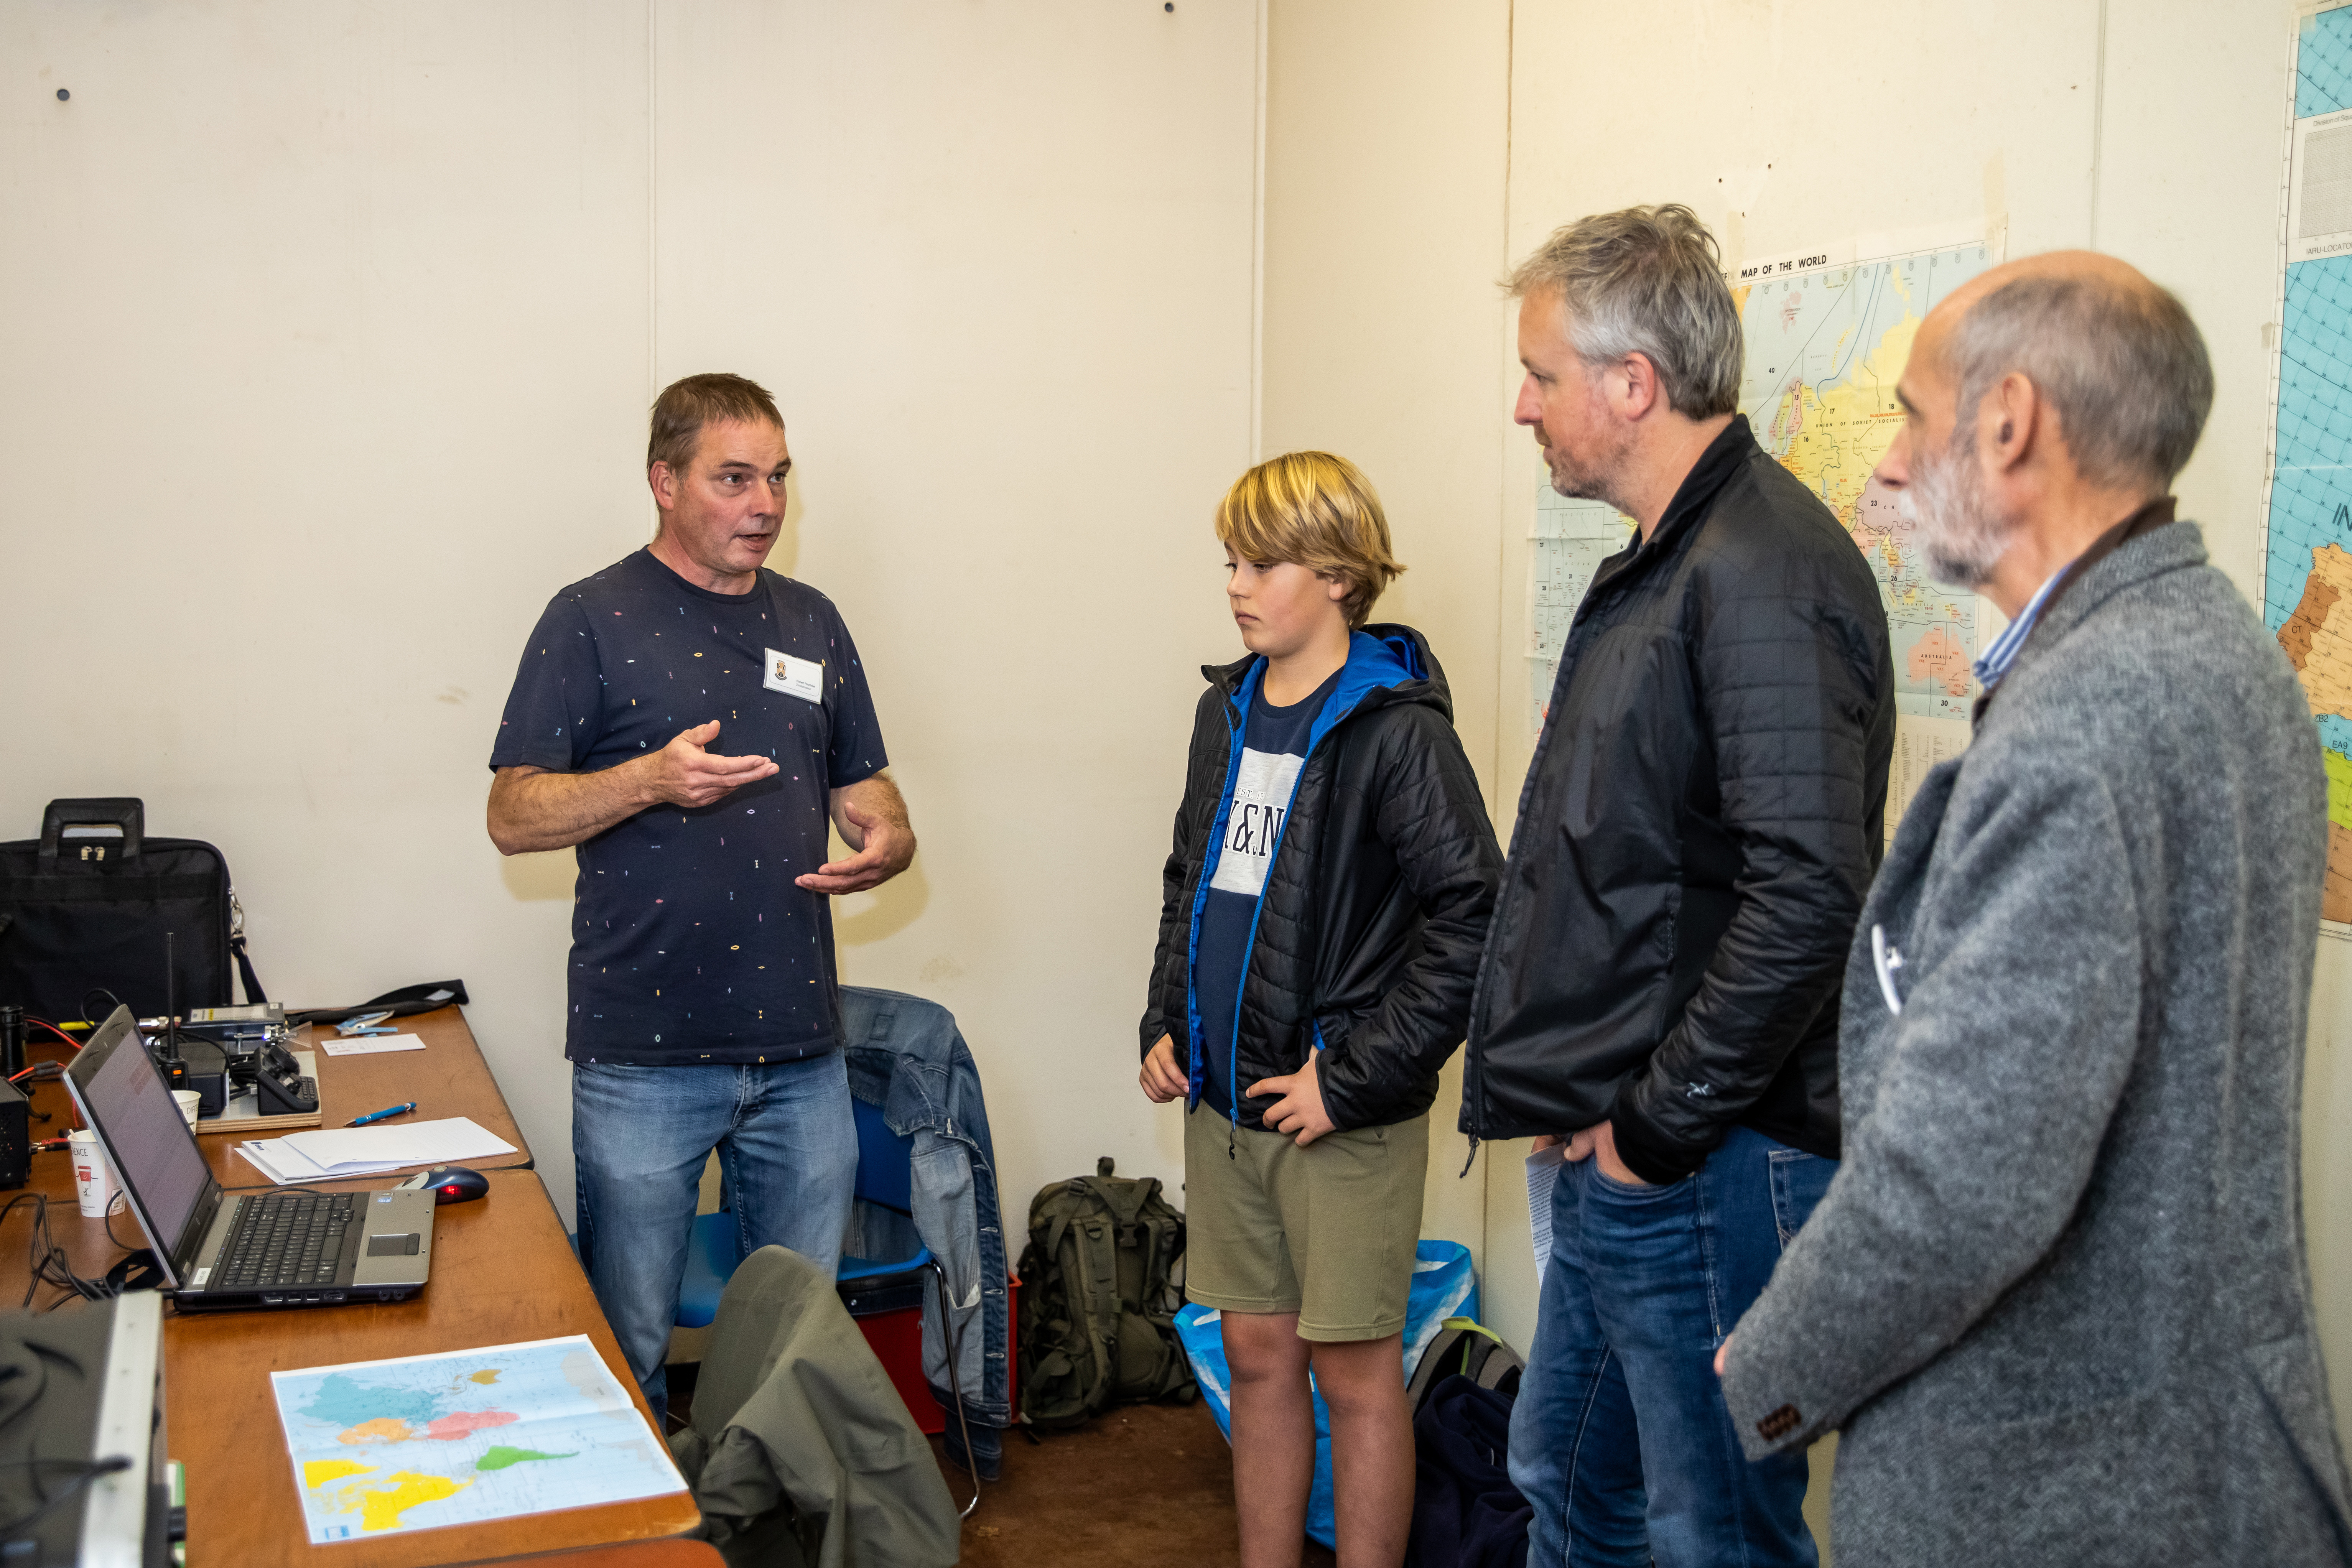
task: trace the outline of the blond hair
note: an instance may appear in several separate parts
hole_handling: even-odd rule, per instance
[[[1258,562],[1296,563],[1348,586],[1342,605],[1350,630],[1363,626],[1378,597],[1406,567],[1393,557],[1389,529],[1378,495],[1361,471],[1347,459],[1322,451],[1287,453],[1254,467],[1236,480],[1216,508],[1215,536],[1240,558]]]

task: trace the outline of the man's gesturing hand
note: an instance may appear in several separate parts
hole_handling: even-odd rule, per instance
[[[702,806],[716,803],[738,788],[776,773],[780,764],[769,758],[752,756],[730,757],[713,754],[705,749],[719,734],[719,721],[712,721],[681,732],[660,752],[649,759],[648,787],[659,801],[684,806]]]
[[[1143,1060],[1139,1079],[1143,1091],[1154,1103],[1166,1103],[1185,1096],[1190,1087],[1187,1075],[1176,1066],[1171,1036],[1164,1034]]]
[[[794,879],[800,888],[831,895],[841,895],[871,889],[898,874],[911,862],[917,847],[903,799],[887,775],[878,774],[834,791],[831,804],[835,827],[855,853],[848,858],[822,865],[815,872]]]

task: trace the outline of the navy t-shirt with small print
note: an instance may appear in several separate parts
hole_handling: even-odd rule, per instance
[[[814,588],[763,569],[751,593],[727,595],[691,585],[643,549],[559,593],[548,605],[523,655],[489,764],[588,773],[662,749],[685,729],[719,720],[714,754],[772,756],[780,771],[706,807],[654,806],[580,844],[569,979],[566,1056],[574,1060],[664,1066],[791,1060],[836,1046],[835,967],[829,897],[794,885],[826,861],[829,791],[862,781],[887,765],[878,722],[852,639],[835,606]],[[818,700],[775,688],[815,685]]]

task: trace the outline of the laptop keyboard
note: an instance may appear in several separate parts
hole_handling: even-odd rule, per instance
[[[333,1283],[354,1217],[354,1194],[273,1194],[245,1201],[223,1250],[212,1289],[305,1287]]]

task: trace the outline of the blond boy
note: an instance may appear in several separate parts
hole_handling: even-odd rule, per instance
[[[1424,637],[1403,625],[1366,624],[1377,597],[1400,571],[1377,495],[1353,464],[1323,452],[1279,457],[1244,474],[1218,507],[1214,529],[1227,553],[1227,595],[1247,658],[1207,668],[1163,890],[1160,933],[1140,1036],[1143,1090],[1155,1101],[1187,1100],[1188,1296],[1219,1309],[1233,1381],[1232,1434],[1244,1568],[1288,1568],[1298,1562],[1316,1452],[1309,1369],[1330,1411],[1339,1555],[1343,1568],[1394,1568],[1402,1559],[1412,1504],[1414,1460],[1401,1352],[1438,1070],[1461,1038],[1501,860],[1476,781],[1454,731],[1446,681]]]

